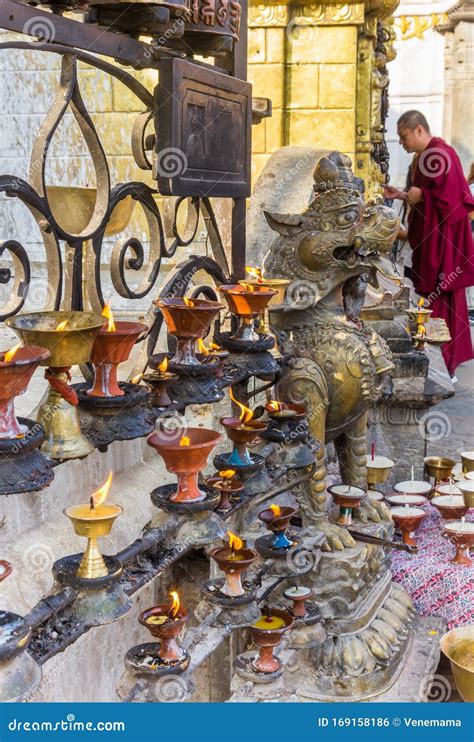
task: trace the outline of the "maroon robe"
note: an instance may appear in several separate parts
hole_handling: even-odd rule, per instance
[[[433,137],[425,151],[413,161],[411,184],[423,191],[423,200],[412,208],[408,220],[408,238],[413,251],[413,281],[416,292],[428,298],[434,317],[440,317],[446,320],[452,339],[441,348],[449,373],[453,375],[458,365],[473,358],[473,354],[465,289],[474,285],[474,247],[469,212],[474,210],[474,201],[463,173],[461,163],[455,150],[440,138]]]

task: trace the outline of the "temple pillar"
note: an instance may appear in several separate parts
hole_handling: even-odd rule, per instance
[[[397,0],[389,2],[368,1],[343,4],[307,3],[251,4],[249,11],[249,61],[248,76],[254,87],[254,96],[272,98],[273,114],[253,128],[253,178],[257,178],[271,154],[282,146],[291,145],[340,150],[349,155],[354,163],[354,172],[365,180],[368,198],[380,194],[380,183],[385,181],[384,124],[388,79],[385,64],[394,58],[391,27],[387,20],[397,5]]]

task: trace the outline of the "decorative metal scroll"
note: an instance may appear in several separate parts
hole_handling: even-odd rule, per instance
[[[36,220],[45,249],[48,288],[43,309],[90,309],[100,312],[105,303],[100,269],[104,264],[104,240],[122,232],[127,225],[133,208],[142,209],[145,220],[149,247],[147,258],[144,244],[136,237],[118,239],[112,249],[110,261],[110,279],[115,290],[122,298],[136,300],[149,296],[158,282],[162,261],[173,257],[179,248],[189,246],[195,239],[203,218],[213,257],[191,258],[195,270],[188,268],[189,280],[184,283],[180,272],[172,279],[173,287],[183,285],[185,290],[196,270],[204,269],[217,283],[226,280],[230,272],[216,218],[208,198],[184,197],[170,200],[163,215],[156,199],[157,192],[145,183],[135,181],[111,186],[107,158],[96,129],[81,95],[77,69],[78,59],[119,79],[143,104],[144,110],[138,117],[131,133],[133,158],[140,169],[152,169],[151,146],[146,131],[148,126],[153,124],[153,95],[131,75],[112,64],[87,53],[52,44],[43,44],[39,50],[61,55],[61,74],[51,107],[35,139],[31,154],[29,182],[13,175],[0,175],[0,192],[21,202]],[[58,200],[64,196],[60,188],[46,184],[46,168],[51,141],[67,111],[72,112],[88,148],[96,176],[96,189],[80,189],[81,195],[74,218],[65,221],[58,217]],[[0,268],[0,284],[11,285],[10,297],[0,311],[0,321],[17,313],[24,307],[33,281],[29,254],[20,241],[12,238],[0,244],[0,260],[10,259],[7,267]],[[153,307],[148,313],[149,328],[148,339],[143,348],[142,361],[152,352],[161,327],[161,314]],[[38,49],[37,45],[26,42],[15,41],[0,44],[0,49]],[[181,210],[187,208],[184,230],[178,227]],[[129,280],[139,274],[140,284],[133,289]],[[64,265],[61,254],[61,243],[65,249]]]

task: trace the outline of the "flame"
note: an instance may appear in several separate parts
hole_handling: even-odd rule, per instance
[[[244,281],[240,281],[240,284],[244,290],[244,291],[253,292],[254,288],[250,283]]]
[[[238,551],[242,549],[243,547],[243,542],[239,537],[228,530],[227,532],[229,537],[229,545],[232,551]]]
[[[90,499],[91,509],[96,509],[104,502],[108,495],[111,487],[112,481],[113,472],[111,470],[106,481],[101,487],[92,494]]]
[[[108,319],[107,332],[116,332],[116,327],[112,310],[109,304],[106,304],[102,311],[102,316]]]
[[[229,479],[233,477],[236,473],[236,471],[232,469],[227,469],[225,470],[219,471],[219,476],[224,479]]]
[[[420,325],[418,329],[419,334],[422,338],[423,337],[426,335],[426,328],[423,326],[425,325]]]
[[[182,447],[187,447],[191,445],[191,441],[190,437],[186,436],[182,436],[179,442],[179,446]]]
[[[280,411],[284,408],[282,403],[275,400],[271,400],[267,405],[267,409],[268,408],[272,411],[276,411],[274,412]]]
[[[195,305],[194,301],[191,300],[186,297],[183,297],[184,304],[188,307],[194,307]]]
[[[8,362],[12,361],[16,353],[22,346],[22,341],[20,341],[14,346],[3,354],[3,362]]]
[[[241,411],[239,417],[241,422],[246,423],[252,420],[254,414],[252,410],[243,404],[234,397],[232,386],[230,386],[229,391],[230,399],[238,406]]]
[[[130,380],[130,383],[134,384],[138,384],[141,380],[144,374],[142,373],[140,373],[136,375]]]
[[[180,601],[178,593],[175,591],[170,591],[169,595],[172,599],[172,604],[169,616],[172,618],[176,618],[177,615],[180,607]]]
[[[161,363],[159,364],[157,368],[158,372],[163,374],[167,372],[168,364],[168,358],[166,355],[165,357]]]
[[[271,503],[270,508],[275,516],[275,517],[279,517],[281,514],[281,507],[276,504],[272,504]]]
[[[209,351],[201,337],[199,338],[197,340],[198,353],[205,355],[209,355]]]
[[[418,302],[417,306],[421,309],[424,305],[424,300],[423,296]]]
[[[251,277],[257,280],[258,283],[263,283],[262,273],[262,269],[260,268],[250,266],[246,266],[245,270],[249,275]]]
[[[68,325],[69,320],[64,320],[60,322],[55,329],[55,331],[64,331]]]
[[[220,346],[214,342],[211,342],[209,346],[209,349],[214,351],[218,351],[222,350],[221,346]]]

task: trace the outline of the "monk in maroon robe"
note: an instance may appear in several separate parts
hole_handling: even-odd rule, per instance
[[[408,238],[412,251],[412,278],[415,290],[421,296],[426,297],[433,316],[442,318],[446,321],[452,340],[441,348],[449,373],[453,376],[458,365],[474,358],[471,338],[465,289],[474,285],[474,245],[468,213],[474,210],[474,202],[457,153],[441,138],[432,136],[425,118],[419,111],[409,111],[400,117],[398,124],[399,140],[406,151],[415,153],[410,172],[410,187],[406,193],[388,185],[384,190],[387,198],[398,198],[406,201],[410,207],[408,219]]]

